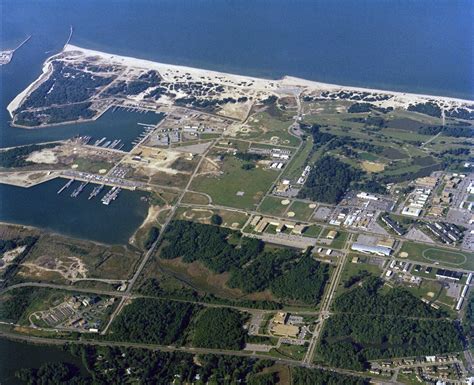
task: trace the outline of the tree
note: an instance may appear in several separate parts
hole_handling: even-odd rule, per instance
[[[214,225],[220,226],[223,222],[222,217],[217,214],[213,214],[211,217],[211,223]]]

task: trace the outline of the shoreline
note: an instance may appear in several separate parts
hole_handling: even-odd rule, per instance
[[[249,86],[239,86],[240,82],[252,82],[251,88],[257,91],[272,93],[305,92],[335,92],[344,91],[385,95],[390,96],[390,99],[370,102],[379,106],[407,107],[412,104],[434,101],[441,103],[443,107],[455,108],[460,107],[474,108],[474,100],[425,94],[385,90],[374,88],[357,87],[326,83],[286,75],[279,79],[274,80],[197,68],[157,62],[93,50],[70,44],[66,44],[61,52],[55,54],[46,59],[42,67],[42,73],[10,102],[7,107],[8,112],[13,120],[15,110],[19,108],[24,101],[48,75],[52,68],[51,63],[57,55],[69,52],[80,52],[80,56],[86,57],[91,56],[98,57],[105,62],[116,63],[128,67],[140,68],[148,70],[157,70],[165,81],[173,82],[173,76],[188,74],[195,80],[205,78],[224,85],[229,85],[229,80],[234,87],[249,88]]]
[[[84,56],[99,56],[108,60],[120,62],[131,67],[144,67],[142,68],[157,67],[167,70],[174,70],[182,72],[197,73],[204,75],[223,76],[240,80],[249,80],[260,83],[262,82],[269,83],[281,83],[284,85],[296,85],[312,87],[325,91],[345,90],[363,92],[386,94],[403,97],[415,97],[425,99],[432,99],[462,103],[474,103],[474,100],[435,95],[377,89],[378,88],[347,86],[338,84],[326,83],[305,79],[290,75],[286,75],[278,79],[269,79],[210,70],[193,67],[177,65],[136,58],[128,56],[123,56],[105,52],[93,50],[69,44],[64,47],[64,52],[79,51],[84,52]]]

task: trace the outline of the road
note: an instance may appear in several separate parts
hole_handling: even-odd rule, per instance
[[[130,280],[124,296],[122,298],[119,304],[112,314],[106,326],[100,334],[105,335],[110,327],[115,318],[120,312],[131,296],[131,292],[142,271],[152,255],[154,254],[155,250],[160,243],[166,231],[166,229],[173,217],[184,196],[189,189],[193,180],[201,166],[202,163],[211,149],[221,137],[213,141],[211,146],[203,153],[186,186],[179,196],[175,205],[171,209],[164,224],[162,225],[159,236],[150,248],[145,254],[133,276]]]
[[[335,271],[332,275],[330,284],[328,289],[326,292],[321,304],[320,315],[311,339],[308,349],[302,363],[309,364],[312,362],[317,344],[324,326],[325,320],[329,318],[331,305],[336,291],[338,287],[342,272],[346,263],[347,255],[346,256],[351,240],[351,236],[349,236],[346,241],[343,256],[339,257],[338,264]]]
[[[369,377],[371,376],[343,369],[330,368],[318,365],[310,364],[304,364],[300,361],[296,360],[278,358],[252,352],[228,350],[219,349],[197,348],[182,346],[166,346],[154,344],[94,340],[72,340],[57,338],[48,338],[32,336],[27,336],[0,330],[0,337],[6,338],[19,341],[31,343],[53,345],[63,345],[68,344],[87,345],[145,349],[166,352],[181,352],[193,354],[208,354],[232,356],[236,356],[261,359],[274,361],[281,364],[292,366],[301,366],[313,369],[318,369],[359,377]],[[389,381],[378,382],[380,384],[395,384],[395,382]]]

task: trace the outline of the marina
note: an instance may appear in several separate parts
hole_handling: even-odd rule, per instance
[[[88,199],[95,188],[102,185],[90,181],[76,198],[71,198],[69,194],[65,194],[64,191],[72,190],[80,181],[76,178],[72,178],[66,182],[74,181],[60,194],[56,194],[66,183],[64,178],[58,178],[26,189],[21,187],[0,184],[0,193],[2,197],[3,206],[0,212],[0,221],[38,227],[69,236],[86,239],[109,244],[126,244],[129,238],[145,218],[148,208],[148,204],[143,198],[147,193],[122,188],[114,200],[110,201],[108,205],[102,203],[100,199],[106,190],[106,185],[92,199]]]
[[[109,205],[118,198],[121,188],[117,186],[112,185],[111,189],[101,198],[101,202],[105,205]],[[92,177],[91,175],[88,180],[80,182],[79,186],[74,189],[70,195],[71,198],[77,198],[84,190],[89,184]],[[106,185],[107,184],[103,183],[102,184],[94,186],[88,197],[88,200],[92,200],[100,194]],[[71,179],[57,191],[57,195],[59,195],[68,188],[74,183],[76,179]]]

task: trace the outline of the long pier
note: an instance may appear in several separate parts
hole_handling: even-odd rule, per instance
[[[73,27],[74,26],[70,25],[70,32],[67,40],[65,44],[63,49],[67,48],[66,47],[70,42],[72,38],[73,32]]]
[[[70,179],[64,186],[60,188],[57,192],[58,195],[62,193],[65,190],[70,187],[70,186],[74,181],[74,179]]]
[[[13,48],[13,52],[14,52],[19,49],[25,44],[29,41],[32,36],[33,35],[30,35],[22,42],[14,49]]]

